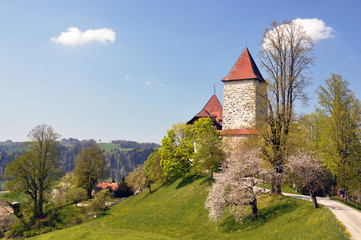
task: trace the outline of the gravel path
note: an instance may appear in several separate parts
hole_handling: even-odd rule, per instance
[[[350,207],[344,205],[336,201],[323,197],[317,197],[317,202],[329,208],[336,216],[345,226],[350,233],[351,235],[351,239],[360,240],[361,240],[361,212],[358,211]],[[283,195],[291,197],[305,200],[312,201],[310,196],[291,194],[287,193],[283,193]]]

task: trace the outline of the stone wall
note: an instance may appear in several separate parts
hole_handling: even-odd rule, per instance
[[[260,91],[262,83],[260,84],[258,80],[242,80],[238,81],[232,81],[224,82],[223,101],[223,117],[222,126],[223,130],[230,129],[245,129],[243,128],[251,129],[255,128],[259,118],[263,111],[261,102],[260,98],[261,98],[257,92]]]

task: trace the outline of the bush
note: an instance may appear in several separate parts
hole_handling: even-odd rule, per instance
[[[68,206],[60,211],[58,218],[58,223],[57,228],[61,227],[62,224],[64,227],[68,227],[73,225],[81,223],[86,220],[85,214],[84,214],[86,211],[86,209],[82,207],[78,207],[73,205],[69,206]]]
[[[88,199],[87,195],[87,191],[85,189],[78,187],[77,187],[69,190],[66,194],[66,200],[68,201],[76,204],[80,202]]]
[[[96,216],[106,209],[107,209],[107,207],[106,202],[110,200],[111,193],[110,193],[109,189],[104,189],[102,190],[96,194],[92,202],[88,208],[88,215],[91,217]]]

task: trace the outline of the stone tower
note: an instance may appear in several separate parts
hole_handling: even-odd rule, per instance
[[[261,95],[265,94],[266,83],[253,59],[246,46],[246,48],[241,55],[227,76],[222,79],[224,83],[223,100],[223,108],[222,135],[240,136],[257,133],[256,129],[265,114],[265,109],[264,99]]]

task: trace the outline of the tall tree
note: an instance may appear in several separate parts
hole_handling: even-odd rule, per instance
[[[37,126],[29,132],[28,136],[32,142],[29,143],[30,151],[25,153],[7,165],[4,177],[11,180],[6,184],[6,188],[12,191],[23,192],[31,197],[33,201],[33,210],[35,218],[40,218],[44,217],[44,212],[43,207],[45,200],[44,195],[51,190],[60,173],[57,148],[58,144],[57,139],[61,136],[54,131],[52,127],[44,124]]]
[[[149,156],[146,162],[145,163],[145,170],[150,182],[162,181],[164,180],[162,168],[160,164],[161,159],[161,155],[159,151],[159,149],[155,148],[153,153],[149,155]]]
[[[195,143],[195,150],[194,157],[192,163],[193,171],[196,173],[204,173],[209,170],[210,174],[210,178],[213,179],[213,175],[214,171],[218,170],[222,161],[224,160],[225,156],[222,146],[222,140],[218,131],[215,130],[212,125],[212,120],[209,118],[200,118],[195,122],[193,127]]]
[[[79,153],[75,162],[75,176],[76,182],[78,187],[81,187],[87,190],[87,194],[90,199],[91,197],[91,193],[95,184],[100,178],[105,177],[107,173],[105,159],[102,151],[98,145],[94,143],[84,149]]]
[[[302,26],[293,21],[280,24],[275,22],[271,24],[271,28],[265,30],[261,43],[260,58],[262,67],[266,70],[268,83],[266,96],[264,96],[267,101],[268,111],[266,118],[265,125],[261,131],[261,135],[265,143],[264,153],[269,162],[273,165],[274,170],[274,174],[272,182],[272,194],[281,194],[281,181],[286,157],[285,153],[291,124],[294,120],[294,102],[299,99],[305,102],[307,98],[303,90],[309,83],[309,79],[305,74],[314,61],[313,52],[313,42],[309,35],[303,30]]]
[[[172,129],[167,131],[167,135],[162,140],[162,146],[159,150],[161,157],[160,163],[162,167],[162,172],[164,176],[167,181],[176,179],[182,176],[184,176],[190,173],[191,165],[191,160],[193,156],[194,150],[194,143],[192,137],[191,126],[184,124],[173,125]]]
[[[361,114],[361,106],[360,102],[355,96],[353,92],[348,88],[349,84],[347,81],[343,80],[342,76],[335,74],[331,74],[331,78],[325,80],[325,86],[320,86],[317,91],[319,99],[319,106],[316,113],[313,118],[309,117],[313,124],[312,129],[322,129],[322,131],[313,131],[314,138],[317,142],[318,150],[323,154],[323,158],[327,166],[334,175],[337,185],[346,192],[361,179],[361,164],[360,157],[361,153],[360,134]]]

